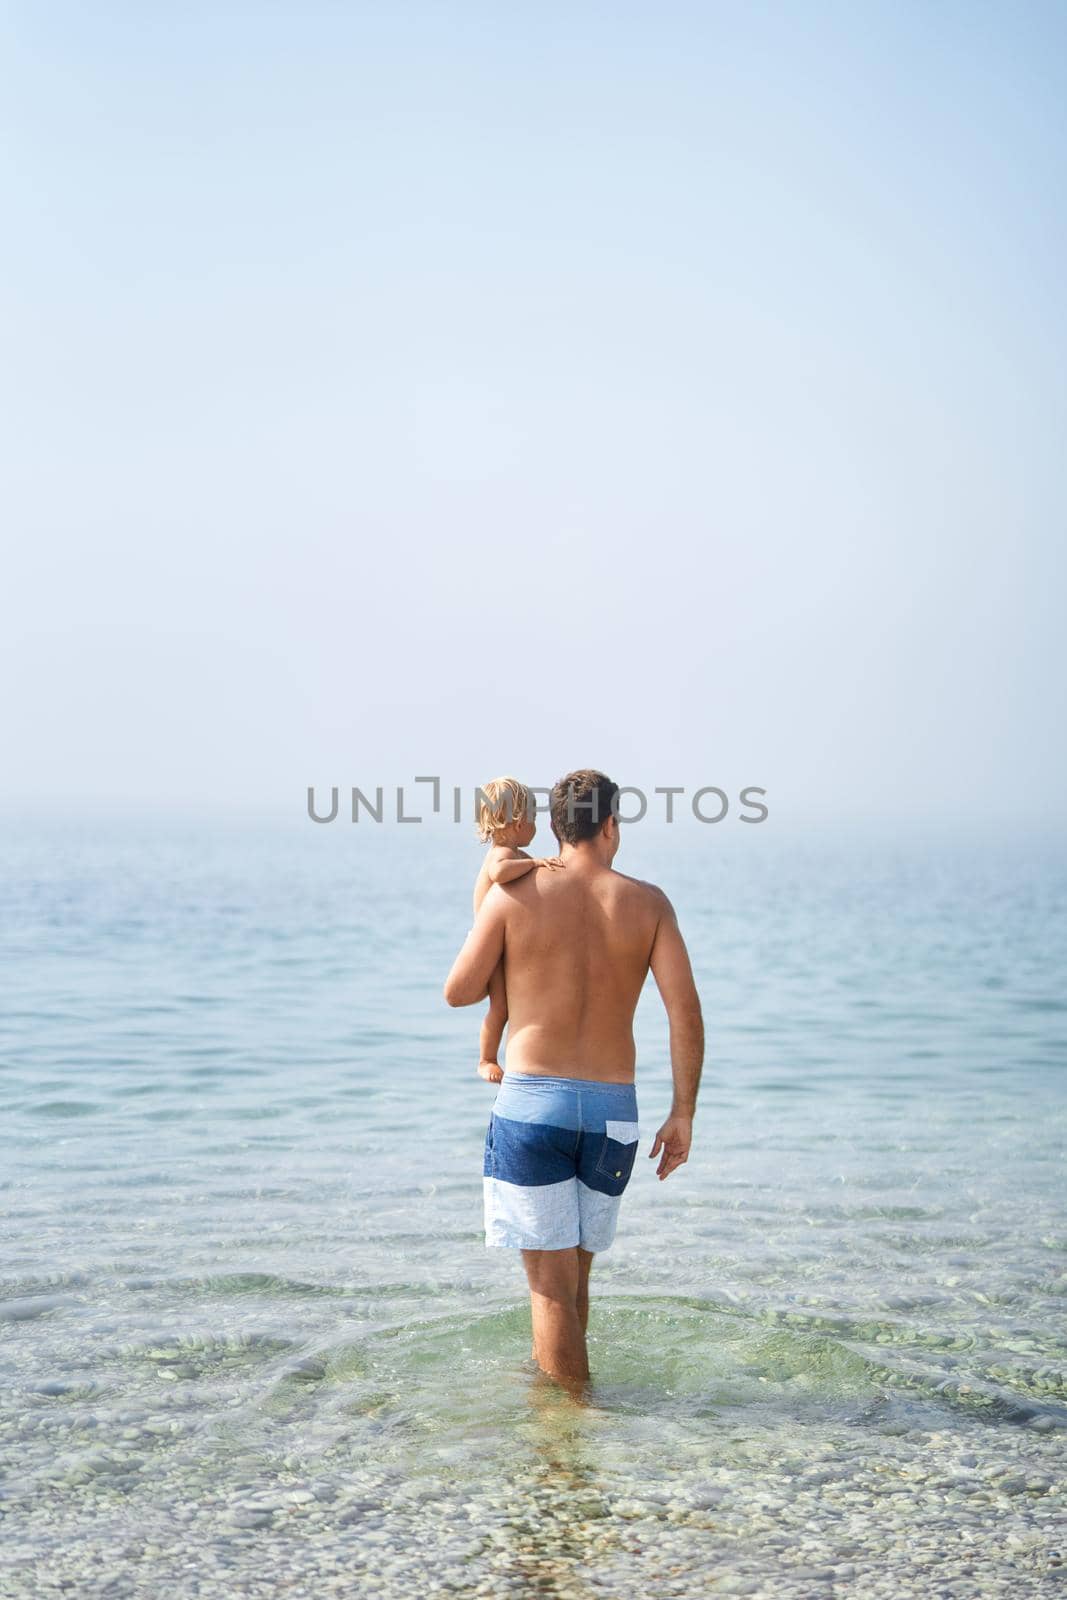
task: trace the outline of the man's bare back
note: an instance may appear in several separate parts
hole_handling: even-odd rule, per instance
[[[661,920],[669,906],[660,890],[603,866],[595,858],[575,851],[560,872],[532,874],[491,891],[507,903],[500,908],[505,922],[503,965],[509,1020],[507,1070],[532,1075],[569,1075],[615,1082],[634,1082],[635,1050],[632,1027],[634,1012],[647,975]]]

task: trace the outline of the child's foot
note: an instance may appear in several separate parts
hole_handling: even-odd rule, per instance
[[[498,1083],[502,1081],[503,1073],[498,1063],[494,1061],[481,1060],[478,1065],[477,1070],[479,1076],[492,1083]]]

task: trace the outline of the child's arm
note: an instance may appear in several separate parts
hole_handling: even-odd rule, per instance
[[[539,867],[561,866],[562,862],[557,858],[532,858],[522,851],[505,846],[495,846],[489,854],[487,861],[487,873],[491,882],[502,884],[512,882]]]

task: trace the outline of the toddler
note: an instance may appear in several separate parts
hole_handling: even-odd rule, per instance
[[[527,787],[511,776],[491,780],[482,787],[483,801],[479,804],[477,824],[479,837],[491,846],[479,872],[474,889],[473,901],[475,917],[490,886],[495,883],[506,884],[538,868],[563,868],[559,857],[531,858],[522,847],[530,843],[536,830],[534,801]],[[508,1016],[503,971],[498,964],[489,984],[489,1009],[481,1026],[478,1074],[488,1081],[499,1084],[504,1076],[496,1058]]]

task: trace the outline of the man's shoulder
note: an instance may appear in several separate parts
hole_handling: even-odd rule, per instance
[[[656,884],[623,874],[613,869],[613,875],[623,887],[623,892],[660,910],[670,909],[670,902],[665,892]]]

